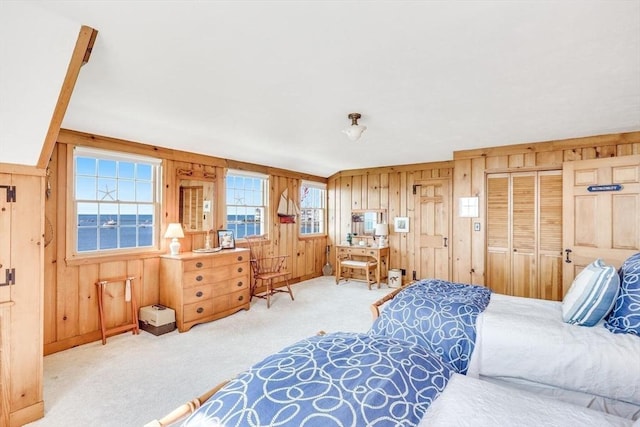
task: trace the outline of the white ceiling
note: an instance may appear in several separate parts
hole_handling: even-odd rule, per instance
[[[220,157],[272,166],[326,177],[341,170],[448,160],[456,150],[640,130],[640,0],[579,1],[92,1],[28,1],[50,17],[93,27],[99,31],[90,62],[83,67],[62,126],[66,128]],[[351,143],[341,131],[350,124],[347,114],[358,111],[367,130],[359,141]],[[24,30],[31,30],[25,16]]]

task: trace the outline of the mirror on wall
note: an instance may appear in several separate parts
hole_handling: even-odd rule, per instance
[[[213,207],[214,195],[214,183],[210,181],[191,179],[180,180],[179,191],[179,220],[186,232],[200,232],[213,229],[214,217]]]
[[[373,236],[376,224],[386,222],[385,215],[385,210],[353,210],[351,217],[352,223],[351,232],[361,236]]]

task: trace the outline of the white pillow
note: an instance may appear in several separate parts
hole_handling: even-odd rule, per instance
[[[613,266],[606,265],[601,259],[597,259],[582,270],[575,278],[568,292],[563,299],[562,313],[564,322],[584,326],[594,326],[604,318],[612,309],[620,287],[618,274]]]

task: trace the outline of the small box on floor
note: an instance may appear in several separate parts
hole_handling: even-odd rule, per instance
[[[149,306],[141,307],[139,314],[139,327],[144,330],[157,336],[172,331],[176,328],[175,311],[172,309],[159,304]]]

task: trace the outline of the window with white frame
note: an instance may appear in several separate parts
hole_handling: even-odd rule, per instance
[[[303,181],[300,187],[300,235],[322,234],[326,232],[326,228],[325,224],[326,218],[326,184],[308,181]]]
[[[83,147],[75,147],[73,156],[75,227],[75,254],[92,254],[98,252],[146,249],[146,250],[158,248],[160,197],[161,159]]]
[[[226,177],[226,224],[227,229],[233,231],[235,238],[240,239],[250,235],[259,235],[266,234],[265,225],[269,219],[265,217],[268,210],[268,176],[261,174],[243,171],[228,170]]]

